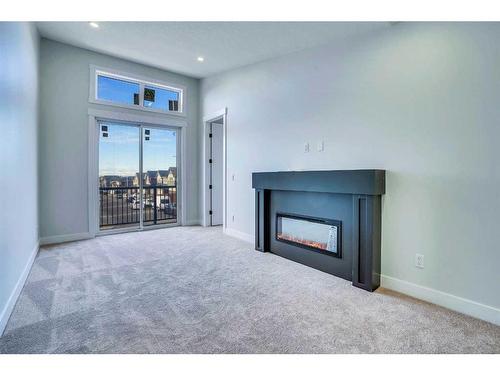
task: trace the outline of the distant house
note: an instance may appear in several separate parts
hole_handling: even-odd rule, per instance
[[[157,171],[147,171],[145,175],[145,178],[144,185],[151,186],[155,186],[157,182],[156,175],[157,177]]]
[[[133,179],[133,186],[138,187],[139,187],[140,184],[139,173],[136,173]],[[143,179],[144,177],[144,172],[143,174]]]
[[[99,178],[100,182],[100,187],[108,187],[106,188],[115,187],[120,187],[121,185],[122,178],[121,176],[111,175],[105,175],[107,176],[102,176]]]
[[[135,178],[134,176],[123,176],[119,179],[121,180],[120,182],[122,187],[132,187],[134,186],[134,182]]]
[[[161,185],[174,186],[176,185],[176,167],[171,167],[167,170],[158,170],[157,173],[156,177],[157,185]]]
[[[146,171],[148,172],[143,172],[143,186],[155,186],[157,182],[157,171]],[[137,174],[133,177],[132,185],[138,187],[139,185],[139,173],[135,173]]]
[[[166,185],[166,183],[168,175],[168,170],[159,170],[157,171],[156,180],[158,185]]]

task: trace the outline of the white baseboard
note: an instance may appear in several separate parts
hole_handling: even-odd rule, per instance
[[[193,220],[187,220],[182,224],[185,226],[194,226],[201,225],[199,219],[195,219]]]
[[[62,235],[58,235],[54,236],[44,237],[40,239],[40,245],[56,244],[59,243],[74,241],[87,239],[94,238],[94,234],[93,236],[90,232],[83,232],[85,233],[81,233]]]
[[[2,336],[16,303],[23,288],[39,249],[39,243],[37,242],[34,247],[24,268],[13,290],[9,297],[5,306],[0,314],[0,337]]]
[[[237,230],[230,228],[225,228],[224,230],[224,234],[234,237],[249,243],[254,244],[254,240],[255,240],[254,236]]]
[[[389,276],[381,275],[381,286],[385,288],[393,290],[449,309],[455,311],[483,320],[484,320],[500,326],[500,309],[450,294],[395,278]]]

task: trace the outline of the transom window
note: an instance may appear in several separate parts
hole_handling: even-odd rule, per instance
[[[134,105],[139,105],[140,84],[102,75],[97,75],[97,95],[96,99],[101,100],[123,104]]]
[[[176,87],[156,82],[151,82],[105,71],[95,69],[95,84],[94,97],[91,97],[91,101],[96,103],[121,106],[130,107],[150,111],[183,114],[183,99],[184,89],[180,87]]]
[[[179,112],[179,92],[163,88],[157,87],[150,85],[144,86],[144,106],[148,108],[152,108],[159,109],[165,111],[172,111]]]

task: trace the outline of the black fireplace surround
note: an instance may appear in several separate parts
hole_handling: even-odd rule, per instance
[[[373,292],[380,285],[381,241],[381,197],[385,192],[385,170],[332,170],[323,171],[258,172],[252,174],[252,186],[255,190],[255,249],[264,252],[270,252],[351,281],[354,286]]]

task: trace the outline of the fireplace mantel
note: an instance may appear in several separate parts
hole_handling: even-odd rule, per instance
[[[315,192],[376,195],[381,195],[385,193],[385,170],[379,170],[372,169],[368,170],[331,170],[309,171],[256,172],[252,174],[252,188],[257,189],[282,190]]]
[[[333,170],[311,171],[259,172],[252,173],[252,186],[255,190],[255,248],[260,251],[270,252],[352,281],[353,285],[370,291],[375,290],[380,284],[381,201],[381,197],[385,192],[385,170]],[[336,236],[338,231],[339,253],[334,256],[325,249],[315,249],[289,241],[283,241],[283,236],[276,233],[277,218],[284,215],[295,218],[331,226]],[[315,247],[320,244],[313,241]],[[331,223],[338,223],[337,227]]]

